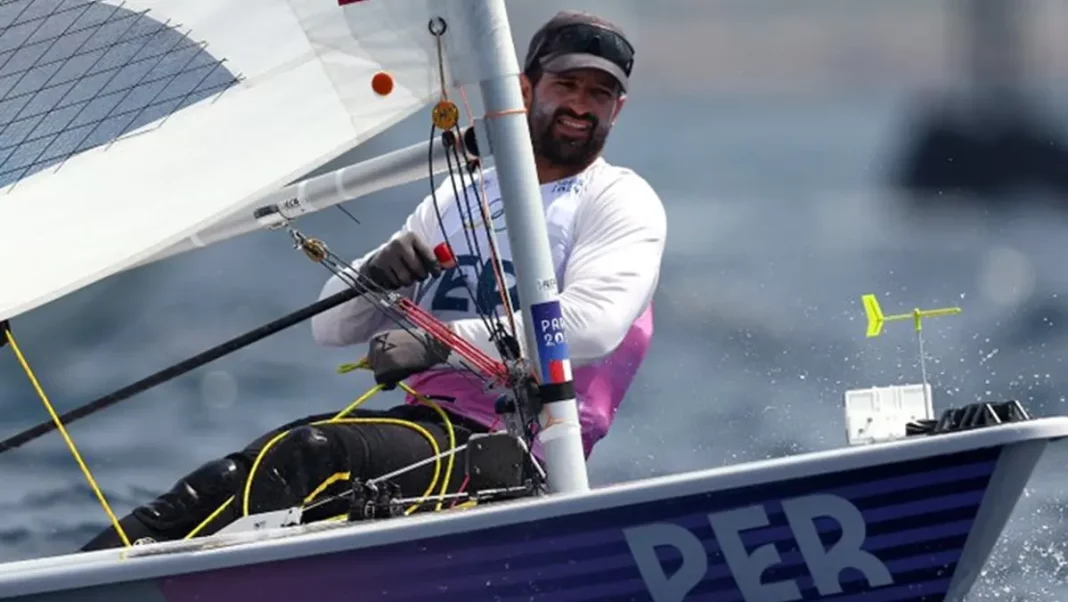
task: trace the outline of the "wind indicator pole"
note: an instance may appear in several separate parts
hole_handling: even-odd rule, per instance
[[[930,402],[928,390],[929,386],[926,368],[922,319],[954,315],[962,312],[961,307],[949,307],[923,310],[915,307],[912,312],[888,315],[884,314],[874,294],[866,294],[861,297],[867,319],[867,338],[879,337],[886,322],[912,320],[916,334],[919,350],[919,358],[925,402]]]

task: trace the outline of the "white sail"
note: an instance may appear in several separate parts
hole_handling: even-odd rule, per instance
[[[205,229],[391,126],[433,100],[440,91],[436,41],[426,27],[431,16],[446,15],[453,0],[367,0],[339,5],[338,0],[135,0],[110,2],[69,0],[20,0],[0,5],[0,186],[0,201],[7,223],[0,243],[0,320],[14,316],[150,258]],[[391,74],[395,86],[388,95],[373,90],[372,77],[381,70]],[[462,55],[445,59],[450,67],[465,64]]]

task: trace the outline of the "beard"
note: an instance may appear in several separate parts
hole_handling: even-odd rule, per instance
[[[535,97],[530,105],[532,109],[528,115],[528,123],[530,127],[534,152],[552,164],[567,167],[581,167],[589,164],[602,152],[611,126],[602,123],[595,116],[588,114],[581,116],[567,109],[546,103],[539,103]],[[584,137],[574,137],[554,132],[556,120],[561,117],[566,117],[591,124]]]

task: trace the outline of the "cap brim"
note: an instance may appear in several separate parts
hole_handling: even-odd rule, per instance
[[[576,53],[574,54],[564,54],[551,57],[542,60],[541,65],[543,70],[555,73],[578,69],[596,69],[612,75],[620,84],[624,92],[628,87],[628,78],[624,70],[611,61],[596,55]]]

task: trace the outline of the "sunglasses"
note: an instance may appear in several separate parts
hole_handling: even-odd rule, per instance
[[[634,49],[628,41],[619,34],[602,27],[585,23],[564,26],[549,33],[542,39],[529,57],[524,69],[528,71],[534,63],[543,56],[561,54],[584,53],[601,57],[619,66],[629,78],[633,64]]]

